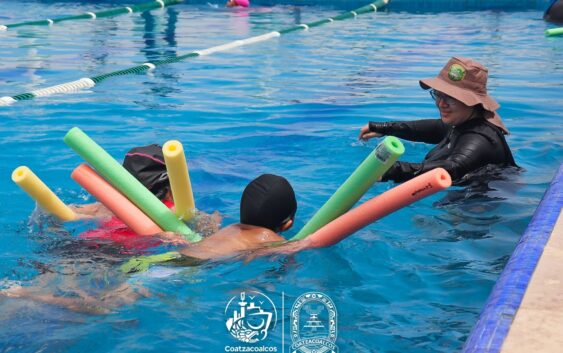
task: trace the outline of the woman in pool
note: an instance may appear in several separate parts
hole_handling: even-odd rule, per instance
[[[478,62],[466,58],[452,57],[437,77],[421,80],[420,84],[423,89],[430,90],[430,94],[434,100],[440,113],[440,119],[397,122],[370,122],[361,128],[359,136],[361,140],[390,135],[411,141],[438,144],[425,157],[422,163],[397,162],[382,176],[382,181],[392,180],[396,182],[403,182],[432,169],[442,167],[448,171],[454,182],[459,182],[465,175],[489,164],[504,166],[517,166],[504,136],[509,133],[496,111],[500,106],[487,92],[487,85],[488,70]]]

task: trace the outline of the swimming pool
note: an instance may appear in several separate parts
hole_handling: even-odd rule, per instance
[[[0,298],[0,347],[22,351],[174,351],[217,352],[233,342],[225,327],[223,312],[229,299],[242,290],[265,292],[278,306],[285,299],[284,332],[280,321],[268,341],[281,350],[283,338],[287,348],[290,305],[304,292],[321,291],[330,296],[338,309],[338,345],[343,352],[452,352],[462,347],[493,285],[563,158],[561,152],[563,67],[560,62],[563,44],[559,38],[545,38],[541,11],[501,11],[437,13],[386,12],[364,16],[232,51],[165,66],[148,75],[115,77],[84,93],[32,100],[0,108],[2,146],[0,202],[2,230],[0,279],[30,281],[47,266],[56,269],[76,243],[57,227],[40,227],[28,219],[34,204],[7,179],[13,168],[26,163],[67,202],[83,202],[85,194],[68,176],[80,160],[61,140],[66,130],[78,125],[117,158],[133,146],[179,138],[186,148],[197,206],[205,211],[220,210],[225,216],[224,225],[236,221],[240,194],[246,182],[262,172],[282,174],[292,182],[298,197],[297,228],[287,233],[292,236],[375,146],[356,142],[357,130],[369,119],[413,119],[437,116],[429,95],[418,87],[418,79],[435,75],[451,55],[475,57],[491,69],[490,89],[502,106],[500,112],[512,133],[508,141],[523,172],[490,183],[487,191],[452,189],[395,213],[329,249],[309,251],[290,257],[265,258],[246,264],[236,262],[205,267],[196,273],[152,280],[147,285],[160,294],[125,307],[109,315],[92,317],[30,302]],[[332,8],[279,6],[232,12],[201,5],[179,5],[145,14],[93,21],[79,21],[52,27],[27,27],[1,34],[0,96],[7,96],[124,68],[335,15],[341,10]],[[5,23],[108,8],[108,2],[94,4],[5,1],[0,22]],[[407,150],[403,160],[421,159],[429,147],[405,142]],[[107,246],[101,246],[100,255],[106,262],[118,262],[129,256]],[[87,268],[96,249],[73,254]],[[380,183],[365,196],[373,196],[392,186]],[[65,227],[72,236],[78,234],[86,225]]]

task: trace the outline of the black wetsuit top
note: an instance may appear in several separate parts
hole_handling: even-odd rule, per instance
[[[474,118],[458,126],[453,126],[443,123],[441,119],[434,119],[403,122],[387,122],[383,123],[369,122],[370,131],[392,136],[411,141],[437,144],[425,157],[423,163],[396,162],[383,176],[382,181],[392,180],[398,182],[402,182],[435,168],[441,167],[448,171],[455,183],[467,174],[488,164],[511,166],[516,166],[514,159],[501,130],[483,118]]]

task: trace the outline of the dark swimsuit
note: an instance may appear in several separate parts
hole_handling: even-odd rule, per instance
[[[501,130],[483,118],[474,118],[458,126],[447,125],[439,119],[434,119],[403,122],[369,123],[370,131],[393,136],[410,141],[437,144],[426,156],[422,163],[397,162],[384,174],[382,181],[392,180],[396,182],[403,182],[430,170],[441,167],[447,170],[451,176],[453,181],[457,182],[467,174],[489,164],[508,166],[516,166],[513,156]]]

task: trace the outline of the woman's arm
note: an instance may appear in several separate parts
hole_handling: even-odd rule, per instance
[[[410,141],[421,142],[436,144],[442,140],[446,135],[449,129],[449,127],[440,120],[442,119],[427,119],[423,120],[400,122],[370,122],[360,130],[360,139],[368,139],[372,137],[377,137],[385,135],[389,135]]]
[[[489,156],[493,148],[491,142],[482,135],[474,133],[467,133],[460,136],[454,148],[446,159],[420,163],[397,162],[382,176],[382,181],[392,180],[396,182],[402,182],[410,179],[420,174],[439,167],[446,169],[454,181],[458,181],[468,173],[473,171],[489,163],[490,159]]]

